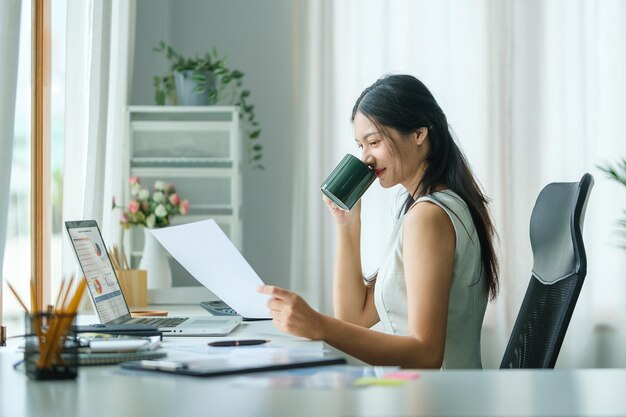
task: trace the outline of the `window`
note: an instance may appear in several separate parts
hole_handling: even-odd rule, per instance
[[[50,189],[51,195],[51,255],[51,281],[50,285],[52,301],[54,300],[62,278],[62,244],[64,237],[62,220],[63,188],[65,100],[66,17],[67,13],[67,0],[52,0],[51,23],[52,28],[51,45],[52,52],[51,59],[51,107],[50,111],[51,121],[51,149],[50,153],[51,161]]]
[[[22,5],[20,27],[18,69],[16,95],[13,151],[7,225],[7,231],[3,270],[3,278],[11,282],[22,297],[27,297],[29,293],[29,284],[31,260],[30,235],[30,187],[31,170],[30,157],[31,107],[31,2],[25,1]],[[17,301],[9,291],[3,291],[3,323],[7,325],[8,335],[19,334],[22,328],[21,321],[23,312]]]
[[[31,2],[25,0],[22,4],[20,27],[18,70],[12,165],[5,254],[2,269],[3,277],[14,285],[22,298],[28,303],[30,291],[29,284],[31,269],[30,217],[31,177],[31,12]],[[51,240],[51,288],[54,295],[61,279],[62,206],[63,163],[64,149],[65,65],[66,20],[66,0],[51,0],[51,47],[54,52],[51,56],[51,90],[50,107],[51,127],[51,182],[50,186],[51,198],[52,233]],[[3,324],[7,325],[9,336],[21,333],[23,328],[22,309],[9,291],[3,291]]]

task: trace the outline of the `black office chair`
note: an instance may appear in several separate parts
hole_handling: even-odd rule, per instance
[[[588,199],[593,183],[593,177],[587,172],[578,183],[550,183],[539,194],[532,213],[530,224],[530,237],[534,262],[531,278],[508,344],[499,368],[554,368],[565,334],[586,275],[586,256],[582,236],[582,228]]]

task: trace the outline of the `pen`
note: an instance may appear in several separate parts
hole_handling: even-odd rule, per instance
[[[222,347],[243,346],[258,345],[270,342],[270,340],[262,340],[237,340],[223,341],[209,342],[208,345],[215,347]]]

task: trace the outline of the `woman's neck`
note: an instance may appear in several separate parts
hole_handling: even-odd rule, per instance
[[[420,196],[424,195],[428,193],[433,193],[443,191],[449,188],[446,184],[440,183],[435,185],[431,187],[427,190],[424,189],[424,185],[422,181],[424,177],[423,174],[411,182],[403,182],[402,186],[404,186],[408,193],[410,193],[414,201]]]
[[[423,189],[423,185],[422,181],[426,170],[426,164],[422,163],[417,169],[414,174],[401,183],[407,191],[415,200],[417,196],[422,194]]]

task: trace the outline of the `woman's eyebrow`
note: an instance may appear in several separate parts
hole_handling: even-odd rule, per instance
[[[369,137],[373,135],[379,134],[379,132],[377,131],[373,131],[368,133],[363,136],[362,140],[366,140]],[[360,143],[360,140],[356,138],[355,137],[355,141],[358,143]]]

